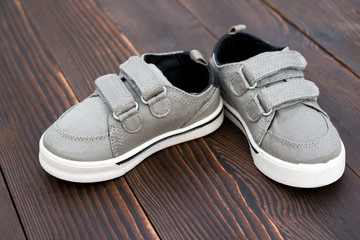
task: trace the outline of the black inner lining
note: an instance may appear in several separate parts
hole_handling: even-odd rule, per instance
[[[147,63],[151,63],[157,66],[164,75],[169,81],[172,85],[185,91],[191,93],[200,93],[206,89],[211,84],[209,75],[210,73],[208,67],[192,61],[190,57],[188,52],[183,53],[164,55],[146,55],[144,59]]]
[[[231,35],[227,34],[221,38],[215,47],[214,51],[216,59],[219,64],[224,64],[242,61],[259,54],[263,52],[272,51],[279,51],[283,49],[278,47],[273,46],[254,36],[247,33],[239,33],[235,35]]]

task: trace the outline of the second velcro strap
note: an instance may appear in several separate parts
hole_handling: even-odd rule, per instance
[[[105,100],[110,109],[118,116],[126,112],[135,107],[136,107],[136,103],[133,97],[127,89],[125,85],[118,75],[114,74],[110,74],[99,77],[95,82],[101,97]]]
[[[113,117],[121,122],[123,126],[126,131],[132,133],[137,132],[141,128],[142,124],[142,120],[141,116],[138,111],[138,104],[128,90],[123,82],[118,75],[114,74],[110,74],[103,76],[96,79],[95,83],[97,87],[97,91],[99,95],[109,107],[113,113]]]
[[[153,116],[157,117],[161,117],[165,116],[170,112],[171,106],[170,101],[166,95],[166,88],[163,84],[161,78],[165,77],[156,73],[148,64],[138,57],[134,56],[128,59],[127,61],[120,65],[121,74],[128,79],[130,83],[134,86],[134,88],[140,92],[142,102],[148,105]]]
[[[258,55],[252,59],[247,60],[244,64],[242,71],[250,85],[254,85],[258,81],[277,72],[281,70],[290,68],[302,70],[305,68],[307,63],[304,57],[298,52],[285,49],[284,51],[266,52]]]
[[[285,103],[306,100],[316,100],[319,94],[319,90],[316,85],[312,82],[307,80],[301,79],[298,79],[268,87],[262,90],[258,96],[259,100],[265,111],[269,111],[276,107],[281,105]]]
[[[274,110],[300,102],[307,101],[316,100],[319,94],[319,90],[317,86],[312,82],[304,79],[297,79],[279,84],[274,85],[263,89],[257,96],[247,103],[246,108],[247,115],[251,121],[256,121],[262,116],[267,116],[271,114]]]

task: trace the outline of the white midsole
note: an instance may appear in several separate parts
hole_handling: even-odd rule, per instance
[[[250,145],[251,153],[257,168],[268,177],[283,184],[298,187],[317,187],[327,185],[339,179],[343,173],[345,168],[345,147],[341,141],[342,148],[340,154],[336,158],[332,159],[325,163],[309,164],[300,163],[298,164],[288,162],[277,158],[267,153],[257,145],[249,129],[240,114],[232,107],[224,101],[225,109],[225,115],[236,125],[242,130],[247,137]],[[256,151],[256,152],[251,148],[253,147]]]
[[[211,115],[187,127],[168,132],[154,138],[142,144],[128,152],[118,157],[106,160],[98,161],[84,162],[71,160],[60,157],[52,153],[46,149],[43,143],[43,136],[41,137],[39,145],[39,159],[43,168],[52,175],[65,180],[77,182],[95,182],[108,180],[123,175],[134,167],[147,157],[156,152],[170,146],[204,136],[216,130],[222,123],[224,117],[223,114],[223,103],[221,99],[219,105],[217,108]],[[130,158],[132,159],[128,161],[124,161]],[[211,122],[214,118],[215,120]],[[206,126],[198,127],[204,125]],[[161,142],[156,143],[161,140]],[[137,154],[137,156],[132,157]]]

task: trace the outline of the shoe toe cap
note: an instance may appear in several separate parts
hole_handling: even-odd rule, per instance
[[[66,112],[52,125],[47,129],[43,136],[43,143],[45,148],[52,153],[57,156],[65,159],[79,161],[98,161],[113,158],[112,154],[108,131],[108,118],[110,113],[106,106],[99,97],[89,97]]]
[[[316,110],[302,105],[300,105],[293,108],[285,109],[279,111],[276,116],[271,127],[265,135],[261,144],[261,148],[271,155],[279,159],[292,163],[302,163],[306,164],[325,163],[339,156],[342,146],[340,138],[337,131],[330,121],[328,117]]]

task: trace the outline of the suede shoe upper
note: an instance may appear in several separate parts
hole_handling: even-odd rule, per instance
[[[210,63],[215,71],[221,86],[221,94],[225,102],[225,106],[229,106],[233,108],[240,114],[257,145],[267,153],[279,159],[292,163],[321,163],[326,162],[338,156],[341,150],[341,140],[335,128],[332,124],[327,114],[318,106],[317,101],[319,91],[315,84],[304,79],[303,71],[307,63],[303,56],[299,53],[288,49],[275,47],[249,34],[242,32],[245,28],[236,26],[230,32],[220,39],[214,50]]]
[[[63,114],[44,134],[43,141],[45,148],[55,155],[65,159],[77,161],[99,161],[114,158],[126,153],[136,148],[140,145],[158,136],[174,130],[186,127],[212,114],[219,106],[221,100],[219,88],[215,85],[212,71],[205,60],[199,61],[202,56],[196,51],[189,52],[179,52],[164,54],[145,54],[142,59],[136,57],[132,57],[120,66],[120,74],[111,74],[100,77],[96,81],[97,90],[91,96],[73,107]]]

